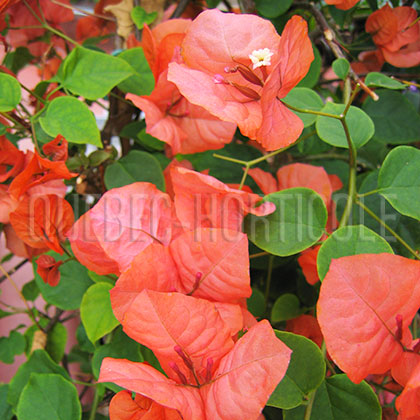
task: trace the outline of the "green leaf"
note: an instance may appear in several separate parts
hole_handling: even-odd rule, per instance
[[[247,307],[250,312],[256,317],[263,317],[265,312],[265,300],[264,295],[260,290],[256,288],[252,288],[252,294],[247,300]]]
[[[278,0],[255,0],[255,5],[259,14],[265,17],[270,18],[274,18],[279,16],[285,13],[290,7],[293,1],[294,0],[283,0],[279,2]]]
[[[23,353],[25,349],[26,345],[26,341],[23,335],[16,331],[11,331],[8,337],[0,337],[0,360],[4,363],[9,364],[13,364],[15,356]]]
[[[317,389],[309,420],[360,420],[364,419],[375,420],[379,420],[382,418],[381,407],[377,397],[372,388],[364,381],[359,384],[353,384],[345,374],[339,374],[325,379],[321,386]],[[284,420],[302,420],[305,413],[305,406],[301,406],[293,410],[285,412]]]
[[[374,101],[369,97],[365,100],[362,109],[370,116],[374,123],[375,127],[375,139],[390,144],[403,144],[415,142],[420,140],[420,116],[412,103],[399,92],[387,90],[377,90],[376,92],[379,96],[379,101]]]
[[[346,116],[346,120],[350,135],[351,138],[356,148],[363,146],[373,135],[375,131],[375,127],[370,117],[358,107],[350,106],[349,110]],[[316,128],[318,135],[322,140],[331,145],[337,147],[348,148],[348,144],[344,129],[341,122],[337,119],[323,116],[318,116],[316,124]],[[345,108],[345,105],[341,104],[337,104],[329,102],[324,107],[321,112],[337,115],[341,115]]]
[[[131,17],[134,23],[138,29],[142,30],[144,25],[145,24],[149,25],[155,21],[158,15],[157,12],[155,12],[147,13],[145,9],[140,6],[135,6],[131,11]]]
[[[334,72],[340,79],[345,80],[347,76],[350,69],[350,64],[347,59],[343,58],[338,58],[332,62],[332,68]]]
[[[297,108],[311,110],[320,111],[324,105],[322,100],[318,94],[314,91],[308,88],[302,87],[296,87],[290,91],[288,95],[282,100],[286,103]],[[292,111],[300,118],[301,118],[304,124],[304,127],[307,127],[311,125],[316,121],[317,115],[296,112]]]
[[[290,409],[296,407],[304,402],[310,392],[318,388],[323,381],[325,374],[325,362],[322,353],[316,344],[310,340],[302,336],[286,332],[275,330],[276,336],[293,351],[288,369],[284,378],[278,385],[268,400],[267,405],[285,409]]]
[[[322,60],[321,55],[317,47],[313,44],[312,44],[314,56],[314,59],[311,64],[307,74],[299,83],[297,86],[302,87],[313,88],[317,84],[321,71],[322,64]]]
[[[143,146],[153,151],[157,150],[159,151],[163,151],[165,146],[165,143],[147,133],[146,134],[146,129],[142,129],[137,135],[135,139],[135,140]]]
[[[362,197],[361,196],[360,201],[377,216],[387,224],[391,229],[396,230],[399,224],[401,216],[387,201],[384,197],[377,193]],[[354,223],[358,224],[362,224],[374,231],[384,238],[388,242],[392,244],[396,242],[396,239],[381,225],[361,208],[358,206],[354,206]],[[359,190],[359,194],[368,193],[377,189],[379,169],[368,174],[361,184]]]
[[[21,88],[19,82],[13,76],[4,73],[0,73],[0,112],[6,112],[11,111],[16,108],[19,103],[21,99]]]
[[[92,281],[96,283],[103,282],[108,283],[114,286],[117,279],[117,277],[112,275],[100,275],[94,272],[89,270],[88,273],[89,277]]]
[[[92,283],[87,273],[87,269],[77,261],[69,261],[59,267],[60,275],[60,281],[58,285],[53,287],[45,283],[36,272],[37,267],[36,262],[34,264],[35,280],[46,302],[64,310],[74,310],[79,308],[83,296],[85,292]],[[67,259],[66,255],[61,256],[57,253],[49,252],[57,261]]]
[[[117,56],[126,62],[131,66],[134,71],[134,75],[130,76],[118,85],[118,88],[125,93],[129,92],[138,95],[150,95],[154,88],[155,83],[153,74],[146,59],[142,48],[140,47],[125,50]],[[133,10],[137,9],[137,5]]]
[[[163,191],[165,190],[165,183],[161,167],[158,161],[149,153],[141,151],[134,150],[131,151],[125,156],[106,168],[104,180],[107,189],[118,188],[136,182],[149,182],[154,184],[158,188]]]
[[[29,380],[31,373],[53,373],[61,375],[66,379],[71,380],[66,370],[54,362],[47,353],[45,350],[35,350],[30,356],[27,362],[21,365],[9,384],[8,403],[15,407],[19,400],[22,390]]]
[[[48,106],[44,116],[39,119],[42,129],[51,136],[55,137],[59,134],[63,135],[70,143],[87,144],[91,144],[102,147],[99,129],[98,129],[94,115],[84,103],[73,97],[65,96],[54,98]]]
[[[275,302],[272,308],[271,315],[270,319],[272,323],[276,323],[284,321],[298,317],[302,313],[302,309],[300,306],[300,302],[296,295],[287,293],[278,297]]]
[[[380,87],[388,89],[399,90],[399,89],[404,90],[407,86],[381,73],[377,72],[372,72],[367,75],[365,80],[365,84],[370,87]]]
[[[0,384],[0,419],[5,420],[11,420],[13,416],[12,405],[8,404],[7,399],[8,391],[9,387],[8,384]]]
[[[401,146],[392,150],[387,156],[379,173],[378,184],[379,193],[398,211],[402,214],[420,220],[420,151],[416,148],[408,146]]]
[[[15,74],[16,74],[24,67],[30,63],[35,57],[29,52],[28,48],[22,46],[18,47],[13,51],[8,52],[4,58],[3,64],[8,68]]]
[[[100,165],[112,157],[111,153],[101,149],[102,150],[97,150],[91,153],[88,157],[90,166],[95,167]]]
[[[17,415],[20,420],[48,419],[55,420],[81,420],[81,407],[75,386],[61,376],[56,374],[46,374],[32,373],[28,383],[23,390],[17,409]]]
[[[133,74],[134,72],[130,65],[120,58],[105,53],[82,47],[76,47],[66,58],[61,65],[56,76],[57,81],[64,87],[70,90],[73,94],[82,96],[87,99],[94,100],[104,97],[112,88]]]
[[[22,289],[22,293],[25,299],[29,301],[33,301],[37,298],[40,293],[40,291],[34,279],[24,285]]]
[[[251,241],[260,248],[275,255],[286,256],[295,254],[311,246],[318,241],[324,231],[327,219],[327,213],[324,202],[320,196],[312,190],[305,188],[293,188],[267,195],[263,200],[273,202],[276,206],[275,212],[265,217],[259,217],[252,215],[248,215],[245,219],[245,231]]]
[[[110,357],[120,359],[127,359],[134,362],[143,362],[144,360],[141,351],[142,346],[138,343],[129,337],[122,331],[122,327],[118,327],[113,335],[111,342],[102,346],[96,347],[92,360],[92,370],[95,378],[98,378],[102,362],[105,357]],[[120,391],[122,388],[112,383],[105,383],[106,387],[116,392]]]
[[[317,266],[319,278],[323,280],[328,271],[332,259],[353,255],[366,254],[393,253],[391,246],[380,236],[373,231],[362,225],[345,226],[338,229],[323,243],[318,253],[317,260]]]
[[[93,353],[95,349],[95,347],[91,342],[88,337],[86,333],[86,331],[83,325],[83,323],[80,323],[77,328],[76,331],[76,338],[79,346],[82,351],[89,353]]]
[[[112,310],[109,291],[112,289],[112,285],[101,282],[93,285],[88,289],[83,297],[80,310],[81,319],[88,337],[93,344],[100,338],[112,331],[119,323],[115,317]]]
[[[48,333],[47,339],[47,343],[45,348],[53,360],[57,363],[59,363],[63,357],[67,341],[67,329],[63,324],[57,323]]]

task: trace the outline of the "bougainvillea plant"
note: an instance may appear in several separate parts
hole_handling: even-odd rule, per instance
[[[88,6],[65,0],[1,0],[0,5],[0,282],[14,287],[17,301],[6,289],[0,296],[0,372],[0,419],[5,420],[381,420],[420,420],[420,25],[418,0],[237,0],[194,0],[166,1],[101,0]]]

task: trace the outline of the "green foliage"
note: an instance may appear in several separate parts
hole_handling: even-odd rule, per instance
[[[321,352],[317,345],[310,340],[302,336],[286,332],[275,330],[276,336],[293,351],[286,375],[276,388],[270,397],[267,405],[285,409],[290,409],[298,406],[304,402],[312,392],[320,386],[325,376],[325,362]]]
[[[125,61],[132,67],[134,74],[118,84],[118,88],[125,93],[132,93],[138,95],[150,95],[154,88],[154,77],[151,71],[142,49],[140,46],[136,48],[128,49],[119,54],[119,58]]]
[[[302,87],[296,87],[290,91],[288,95],[282,101],[297,108],[308,110],[319,111],[323,108],[324,105],[322,100],[317,93],[312,90],[308,88]],[[296,112],[292,111],[301,118],[303,122],[305,127],[311,126],[316,121],[317,117],[316,115],[312,114]]]
[[[263,293],[257,288],[253,288],[251,297],[247,299],[247,307],[250,312],[256,317],[261,317],[264,315],[265,311],[265,299]]]
[[[375,127],[370,117],[358,107],[350,106],[349,110],[346,116],[346,121],[352,141],[357,148],[362,146],[371,139],[375,131]],[[316,123],[316,128],[318,136],[327,143],[333,146],[344,148],[348,148],[348,143],[342,123],[337,119],[325,116],[319,116]],[[345,109],[345,105],[332,103],[328,103],[322,108],[322,112],[339,116],[342,114]]]
[[[112,286],[106,283],[102,282],[93,285],[87,290],[83,297],[80,307],[80,316],[87,335],[91,342],[94,343],[100,338],[112,331],[119,323],[115,317],[112,311],[109,293]]]
[[[165,190],[165,182],[160,164],[150,153],[134,150],[114,163],[108,166],[105,173],[105,184],[108,189],[116,188],[128,185],[134,182],[149,182],[154,184],[158,188],[163,191]]]
[[[377,397],[371,387],[364,381],[359,384],[352,383],[345,374],[339,374],[325,379],[316,392],[314,401],[311,413],[310,420],[357,420],[362,419],[381,420],[381,408]],[[285,412],[285,420],[302,420],[306,408],[302,406],[293,410]]]
[[[300,306],[300,302],[296,295],[287,293],[278,297],[274,303],[271,313],[271,317],[270,319],[273,324],[295,318],[302,314],[302,309]]]
[[[361,224],[355,226],[345,226],[337,229],[322,245],[318,253],[317,262],[318,274],[321,280],[323,280],[328,271],[332,259],[338,258],[351,255],[366,254],[376,254],[386,252],[393,253],[391,246],[379,235]]]
[[[66,58],[61,65],[55,78],[58,83],[63,87],[71,91],[73,94],[82,96],[87,99],[94,100],[104,97],[115,86],[132,75],[134,71],[130,65],[120,58],[90,49],[82,47],[76,47]],[[90,143],[96,144],[91,141]]]
[[[398,211],[402,214],[420,220],[420,150],[413,147],[405,146],[401,146],[392,150],[387,156],[379,173],[378,182],[378,190],[381,195],[385,197],[390,204]]]
[[[39,288],[44,299],[50,304],[54,305],[63,310],[73,310],[79,308],[84,294],[92,282],[88,275],[86,268],[77,261],[69,261],[59,267],[60,275],[60,281],[58,285],[53,287],[45,283],[36,272],[37,267],[36,262],[34,264],[35,280]],[[52,252],[51,255],[53,255],[56,260],[62,259],[63,260],[68,258]]]
[[[370,72],[366,77],[365,82],[367,86],[372,87],[379,87],[388,89],[399,90],[404,90],[407,86],[381,73],[377,72]]]
[[[42,374],[32,373],[27,384],[24,388],[17,407],[17,415],[20,420],[32,420],[36,418],[40,418],[59,420],[81,420],[81,406],[75,386],[58,374]]]
[[[9,390],[7,399],[9,404],[16,408],[21,395],[22,391],[30,379],[31,374],[35,373],[46,374],[56,374],[60,375],[67,380],[71,380],[66,370],[54,362],[47,353],[45,350],[35,350],[26,362],[21,365],[9,385]]]
[[[340,79],[345,80],[349,72],[350,68],[350,63],[344,58],[338,58],[332,63],[332,67],[334,72]]]
[[[135,6],[131,11],[131,17],[134,23],[139,30],[143,29],[144,24],[145,24],[149,25],[155,21],[158,15],[157,12],[153,12],[149,13],[146,12],[145,9],[140,6]]]
[[[64,136],[66,140],[72,143],[87,144],[92,144],[101,147],[102,143],[100,137],[100,133],[97,127],[94,115],[84,103],[73,97],[66,96],[55,98],[49,105],[44,116],[40,117],[40,123],[43,130],[53,138],[60,134]]]
[[[375,139],[387,144],[403,144],[415,142],[420,140],[420,115],[411,102],[400,93],[395,91],[385,90],[379,90],[375,92],[379,95],[379,101],[374,102],[371,98],[367,98],[363,105],[363,109],[369,116],[372,120],[375,126]]]
[[[283,0],[280,2],[276,0],[256,0],[255,5],[259,14],[265,17],[270,18],[274,18],[284,14],[288,10],[292,4],[293,0]]]
[[[24,336],[17,331],[11,331],[8,337],[0,337],[0,361],[7,364],[13,364],[15,356],[23,353],[25,349],[26,343]]]
[[[277,206],[275,212],[267,216],[259,217],[252,215],[248,215],[245,220],[245,230],[250,240],[260,248],[275,255],[286,256],[295,254],[311,246],[318,241],[323,234],[327,219],[327,212],[323,201],[320,196],[313,191],[305,188],[293,188],[267,195],[263,200],[274,203]]]
[[[16,108],[21,99],[21,88],[19,83],[14,77],[4,73],[0,73],[0,111],[5,112],[10,111]]]

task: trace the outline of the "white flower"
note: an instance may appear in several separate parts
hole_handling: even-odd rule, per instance
[[[274,53],[269,50],[271,49],[265,48],[263,49],[254,50],[249,56],[253,64],[253,69],[255,69],[258,67],[271,65],[271,57],[272,57]]]

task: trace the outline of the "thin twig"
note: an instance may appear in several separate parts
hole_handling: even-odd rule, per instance
[[[335,56],[338,58],[346,58],[341,49],[340,44],[336,37],[335,32],[331,28],[322,13],[317,8],[313,3],[303,3],[299,2],[294,4],[294,7],[309,10],[315,19],[318,25],[323,32],[324,38]],[[379,100],[379,96],[368,87],[366,85],[354,71],[350,66],[349,72],[349,76],[357,83],[361,85],[359,86],[375,101]]]
[[[20,262],[14,267],[6,273],[10,276],[14,274],[17,271],[24,265],[28,262],[28,259],[25,259]],[[4,276],[0,277],[0,283],[1,283],[8,278],[7,277],[6,275],[2,275]]]
[[[176,8],[170,17],[170,19],[179,18],[185,10],[190,0],[180,0]]]

